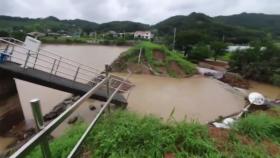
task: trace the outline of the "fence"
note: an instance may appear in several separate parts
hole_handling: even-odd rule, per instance
[[[47,139],[50,133],[58,126],[71,114],[85,101],[92,95],[104,84],[108,81],[111,76],[112,75],[108,75],[97,84],[88,92],[70,107],[55,119],[47,125],[44,127],[41,126],[41,130],[25,144],[10,157],[10,158],[14,158],[23,157],[29,153],[36,145],[41,144],[41,149],[43,153],[45,158],[51,158],[51,152],[48,148],[47,145],[48,147]],[[103,113],[104,111],[109,105],[114,96],[125,82],[122,82],[114,91],[108,99],[97,115],[94,119],[90,124],[73,149],[71,151],[68,156],[68,158],[70,158],[74,157],[79,148],[82,144],[89,133],[97,122],[100,117]],[[129,78],[130,74],[129,74],[124,81],[125,81]],[[33,111],[37,111],[39,110],[35,110]]]
[[[29,49],[25,47],[23,42],[14,38],[0,37],[0,43],[5,44],[2,46],[2,50],[1,54],[5,54],[10,61],[20,64],[25,68],[31,68],[40,70],[49,73],[49,74],[58,76],[72,80],[76,82],[84,83],[92,86],[103,79],[106,75],[100,70],[91,66],[88,66],[67,58],[60,56],[56,54],[51,51],[43,49],[39,49],[38,51],[34,51]],[[112,78],[110,78],[110,83],[117,82],[121,82],[124,80],[112,75]],[[109,87],[115,89],[118,87],[114,84]],[[133,85],[130,83],[126,82],[127,85]],[[123,92],[125,90],[119,90]]]

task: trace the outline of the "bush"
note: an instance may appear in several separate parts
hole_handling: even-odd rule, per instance
[[[191,51],[191,52],[188,57],[189,59],[199,61],[203,60],[212,56],[213,53],[212,52],[208,46],[207,45],[199,44],[195,46],[194,46]]]
[[[280,128],[280,118],[278,117],[273,117],[268,115],[264,113],[259,113],[261,114],[252,114],[242,119],[235,125],[235,129],[239,132],[243,134],[247,135],[253,139],[258,141],[268,138],[279,143],[280,143],[280,132],[279,134]]]
[[[274,85],[279,86],[280,86],[280,74],[273,74],[272,79],[271,80]]]
[[[213,51],[213,56],[215,60],[215,62],[217,58],[224,55],[225,51],[227,47],[227,45],[223,42],[217,41],[215,41],[211,43],[211,48]]]
[[[118,39],[117,41],[116,39],[116,45],[121,46],[122,46],[126,44],[126,40],[122,39]]]
[[[246,50],[240,50],[232,54],[230,62],[229,62],[231,70],[239,73],[246,78],[264,82],[276,83],[276,84],[280,83],[278,81],[280,62],[280,49],[274,46],[267,44],[266,46],[265,44],[265,49],[261,49],[261,47],[257,45],[250,49]]]

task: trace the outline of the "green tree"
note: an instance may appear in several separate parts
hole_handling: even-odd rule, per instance
[[[211,48],[213,51],[213,56],[216,62],[217,57],[221,56],[225,54],[225,49],[226,51],[227,46],[224,42],[216,41],[215,41],[211,43]]]
[[[211,57],[212,53],[212,52],[208,45],[202,44],[198,44],[196,45],[192,48],[191,52],[188,57],[189,59],[197,61],[200,61],[205,59]]]
[[[26,35],[24,32],[18,31],[16,31],[12,33],[12,37],[13,37],[20,40],[24,40],[24,39]]]
[[[185,46],[194,45],[198,43],[203,42],[205,40],[205,36],[199,32],[195,31],[185,31],[183,32],[178,32],[177,35],[176,42],[176,46],[178,49],[182,49]]]
[[[5,31],[0,31],[0,37],[9,37],[9,32]]]
[[[240,50],[234,53],[233,54],[230,61],[230,69],[235,72],[241,73],[245,78],[253,79],[254,80],[272,83],[276,85],[279,85],[280,81],[280,49],[276,47],[270,43],[266,43],[263,47],[258,43],[254,43],[254,46],[250,46],[253,48],[246,50]]]

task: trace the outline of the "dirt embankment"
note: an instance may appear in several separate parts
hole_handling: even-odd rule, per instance
[[[115,60],[111,66],[112,66],[112,71],[115,72],[125,72],[129,71],[136,74],[149,74],[159,76],[167,76],[183,78],[188,76],[179,64],[175,61],[168,61],[167,59],[167,55],[161,51],[156,49],[152,51],[152,63],[150,63],[144,54],[144,52],[142,52],[142,54],[137,53],[133,56],[127,59],[126,57],[121,56],[116,60]]]
[[[206,60],[199,63],[199,65],[200,67],[209,69],[221,72],[222,73],[224,73],[222,78],[220,80],[223,82],[227,83],[232,86],[235,87],[237,87],[247,89],[249,88],[249,82],[240,75],[236,73],[228,72],[227,73],[227,68],[228,70],[229,66],[227,62],[217,61],[210,60]]]
[[[234,87],[237,87],[247,89],[249,88],[249,82],[243,78],[243,77],[238,74],[234,73],[226,72],[221,79],[221,81],[222,81],[229,84],[230,85]]]
[[[233,135],[231,131],[227,129],[222,129],[211,127],[209,127],[209,133],[210,137],[212,137],[216,146],[219,150],[224,151],[230,155],[230,152],[231,154],[233,148],[233,144],[229,143],[233,138],[231,138],[235,136],[236,141],[240,142],[240,144],[248,146],[258,146],[263,145],[266,151],[273,157],[279,156],[280,152],[280,146],[267,139],[257,143],[255,141],[248,137],[240,134],[237,134]]]

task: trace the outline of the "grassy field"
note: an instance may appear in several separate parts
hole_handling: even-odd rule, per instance
[[[118,60],[119,65],[115,65],[116,67],[120,67],[121,69],[126,70],[128,65],[132,63],[137,65],[138,61],[138,57],[141,48],[142,50],[141,63],[152,67],[155,71],[160,72],[160,68],[166,70],[169,75],[175,78],[177,74],[171,68],[170,70],[170,65],[175,62],[178,66],[185,74],[190,75],[191,75],[197,72],[196,71],[195,65],[185,59],[183,55],[180,53],[169,50],[167,47],[149,42],[142,42],[129,49],[128,51],[123,53]],[[155,58],[155,52],[159,52],[162,57],[161,60]]]
[[[163,122],[159,119],[153,116],[149,116],[141,117],[134,113],[123,111],[116,111],[113,113],[103,115],[100,121],[88,137],[85,143],[83,150],[90,157],[132,158],[145,157],[167,157],[167,156],[183,158],[188,157],[198,157],[221,158],[225,157],[242,158],[267,158],[280,156],[280,120],[279,116],[280,112],[280,108],[275,108],[265,112],[258,112],[251,114],[237,122],[231,130],[221,130],[194,122],[176,122],[171,119],[167,122]],[[65,157],[86,127],[80,123],[73,126],[65,135],[58,139],[51,142],[51,149],[55,158]],[[29,155],[30,158],[41,157],[39,148],[35,148],[37,149]]]

